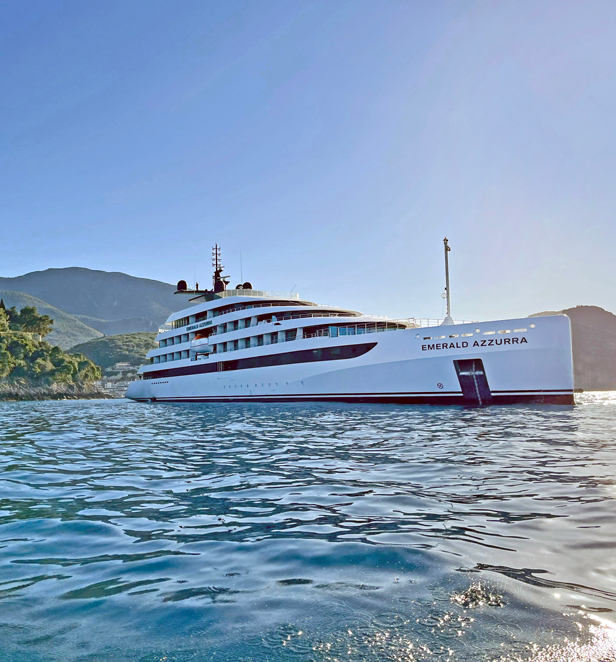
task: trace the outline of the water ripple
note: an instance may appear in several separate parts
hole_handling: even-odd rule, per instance
[[[317,660],[616,660],[613,621],[616,597],[614,500],[616,496],[616,397],[612,394],[587,394],[576,407],[498,407],[472,411],[457,408],[333,405],[138,405],[128,402],[0,403],[0,655],[3,660],[285,660],[300,657]]]

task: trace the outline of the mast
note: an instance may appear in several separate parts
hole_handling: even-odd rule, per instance
[[[214,292],[220,292],[225,290],[227,285],[228,277],[222,276],[222,274],[224,267],[221,262],[221,250],[216,243],[212,250],[212,266],[214,267],[213,284],[213,288]]]
[[[448,254],[451,250],[448,243],[448,239],[445,237],[443,241],[444,242],[445,262],[445,268],[446,284],[445,291],[446,295],[447,309],[446,316],[442,323],[444,325],[450,325],[454,323],[451,317],[451,305],[450,288],[449,269]]]

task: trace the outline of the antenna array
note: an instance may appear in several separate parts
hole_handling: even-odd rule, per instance
[[[221,272],[224,270],[224,266],[221,263],[221,249],[216,243],[212,250],[212,267],[217,271]]]

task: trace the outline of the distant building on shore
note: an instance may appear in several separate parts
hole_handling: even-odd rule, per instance
[[[134,370],[134,367],[128,362],[118,362],[114,364],[110,370],[113,371],[120,372],[124,372]]]

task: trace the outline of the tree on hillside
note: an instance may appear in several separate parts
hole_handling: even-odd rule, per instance
[[[5,306],[5,313],[10,323],[12,319],[17,317],[19,313],[15,307],[15,306],[10,307],[12,308],[6,308]]]
[[[52,329],[53,321],[50,316],[39,314],[35,306],[26,306],[17,313],[15,308],[9,309],[9,320],[11,329],[31,333],[37,333],[44,336],[50,333]]]
[[[0,306],[0,333],[5,332],[9,330],[9,322],[8,317],[6,313],[6,310]]]

